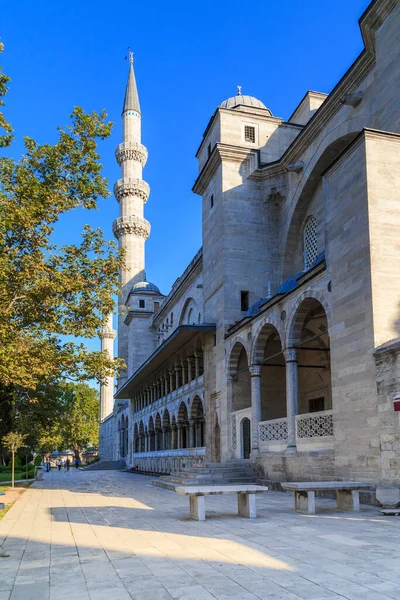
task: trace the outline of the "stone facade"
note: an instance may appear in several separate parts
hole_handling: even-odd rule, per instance
[[[125,458],[127,464],[152,473],[167,473],[193,461],[224,461],[249,458],[266,478],[278,481],[344,479],[387,483],[398,483],[400,470],[400,421],[391,401],[400,391],[399,311],[400,307],[400,150],[400,1],[375,0],[359,20],[365,48],[329,95],[308,91],[287,122],[275,116],[260,100],[239,93],[221,104],[211,118],[197,153],[200,171],[193,190],[202,197],[203,247],[165,297],[143,278],[144,265],[122,275],[127,311],[119,319],[119,353],[128,363],[128,371],[119,382],[114,411],[101,422],[101,458]],[[115,190],[120,203],[132,193],[137,200],[127,203],[116,226],[132,247],[147,236],[150,230],[137,206],[143,207],[145,186],[122,179]],[[125,148],[126,138],[116,151],[120,165],[133,160],[142,167],[147,155],[141,146]],[[140,144],[140,132],[135,121],[135,143]]]

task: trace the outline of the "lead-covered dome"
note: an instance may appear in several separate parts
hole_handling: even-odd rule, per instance
[[[158,287],[154,284],[150,282],[146,281],[142,281],[137,283],[132,287],[131,293],[138,293],[142,294],[147,292],[149,293],[162,295]]]
[[[268,111],[269,115],[272,116],[271,111],[265,106],[263,102],[252,96],[246,95],[242,95],[241,93],[237,95],[229,98],[221,103],[219,107],[229,109],[234,109],[237,107],[244,106],[261,109]]]

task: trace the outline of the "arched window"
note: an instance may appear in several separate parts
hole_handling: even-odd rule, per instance
[[[193,311],[192,307],[189,311],[188,316],[188,324],[192,324],[191,323],[193,316]]]
[[[303,254],[304,258],[304,268],[308,269],[316,259],[318,255],[317,227],[317,222],[314,216],[310,215],[307,219],[304,228],[303,236],[304,252]]]
[[[171,327],[173,324],[173,313],[171,313],[170,317]]]

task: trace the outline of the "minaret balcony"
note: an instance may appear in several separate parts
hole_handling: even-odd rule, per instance
[[[114,236],[118,239],[125,235],[134,235],[142,237],[146,240],[150,234],[150,223],[145,219],[134,216],[124,216],[116,219],[113,223],[113,230]]]
[[[100,339],[115,339],[117,334],[115,330],[108,327],[104,327],[100,332],[99,335]]]
[[[124,161],[131,160],[136,161],[140,163],[143,168],[147,161],[148,156],[148,152],[145,146],[136,142],[128,141],[126,142],[121,142],[116,149],[115,154],[119,167]]]
[[[119,203],[123,198],[131,196],[135,196],[141,198],[145,204],[148,199],[150,192],[150,187],[147,182],[137,178],[124,178],[117,181],[114,186],[114,195]]]

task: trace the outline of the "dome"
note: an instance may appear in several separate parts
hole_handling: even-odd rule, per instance
[[[272,112],[265,106],[263,102],[252,96],[239,94],[235,96],[230,98],[229,98],[221,103],[220,108],[233,109],[239,106],[246,106],[260,109],[267,110],[272,117]]]
[[[161,295],[161,293],[158,287],[154,284],[150,282],[146,281],[142,281],[137,283],[132,287],[131,293],[138,293],[142,294],[147,292],[148,293],[157,294]]]

